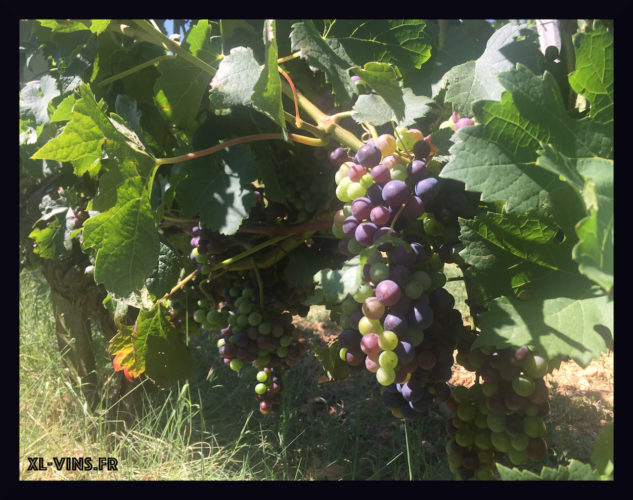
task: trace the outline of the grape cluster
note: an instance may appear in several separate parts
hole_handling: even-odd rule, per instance
[[[549,413],[548,389],[543,379],[548,370],[548,363],[543,357],[530,351],[529,347],[497,349],[487,347],[476,349],[471,348],[474,337],[463,338],[458,347],[457,361],[471,371],[476,371],[482,381],[470,387],[454,386],[446,405],[454,414],[454,418],[446,424],[450,439],[447,444],[449,467],[460,479],[494,479],[495,463],[506,455],[513,465],[520,466],[529,459],[539,459],[545,455],[548,446],[543,438],[546,428],[543,418]]]
[[[344,148],[336,148],[330,155],[330,162],[339,168],[335,176],[337,198],[345,204],[334,216],[332,230],[339,239],[339,251],[350,256],[364,252],[363,282],[356,293],[345,298],[335,318],[344,329],[338,338],[341,357],[355,370],[364,367],[375,375],[379,385],[384,386],[382,400],[395,417],[409,419],[421,418],[434,400],[446,401],[451,393],[446,383],[452,376],[453,352],[464,331],[461,313],[454,308],[455,299],[444,287],[447,278],[441,271],[443,263],[428,241],[422,242],[423,234],[416,230],[408,231],[428,209],[439,192],[439,182],[426,165],[434,149],[417,130],[397,129],[398,139],[389,134],[382,135],[362,146],[352,159]]]

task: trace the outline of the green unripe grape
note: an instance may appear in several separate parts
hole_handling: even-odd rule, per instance
[[[511,436],[510,441],[511,445],[514,450],[522,451],[528,448],[529,442],[529,437],[523,433],[516,436]]]
[[[248,299],[243,298],[245,297],[240,296],[234,301],[234,305],[236,309],[240,309],[238,308],[246,301],[248,301]]]
[[[230,314],[228,318],[228,324],[231,326],[237,326],[237,316],[234,314]]]
[[[358,311],[359,309],[359,304],[350,296],[349,296],[345,298],[345,299],[341,304],[341,309],[344,314],[350,315]]]
[[[352,182],[347,189],[347,195],[350,200],[353,200],[357,198],[362,197],[366,194],[366,189],[358,182]]]
[[[497,414],[489,413],[486,417],[487,427],[493,432],[500,433],[505,431],[506,418],[505,414]]]
[[[345,217],[346,218],[352,215],[351,204],[347,203],[349,204],[345,204],[342,209]]]
[[[208,275],[214,267],[209,264],[205,263],[203,263],[200,268],[199,272],[204,275]]]
[[[491,442],[495,449],[502,452],[507,453],[512,449],[511,445],[510,438],[505,432],[492,432],[491,437]]]
[[[287,356],[288,352],[288,348],[280,345],[277,349],[276,352],[277,356],[280,358],[284,358]]]
[[[244,364],[242,360],[238,358],[235,358],[230,361],[230,365],[229,365],[232,370],[237,371],[241,370]]]
[[[425,290],[424,286],[420,281],[411,280],[405,287],[405,295],[409,298],[413,300],[417,299],[421,297]]]
[[[495,479],[493,467],[487,464],[480,464],[478,468],[475,470],[475,474],[474,476],[476,480],[483,481],[493,480]]]
[[[193,318],[196,323],[202,323],[206,318],[206,314],[205,310],[201,309],[196,309],[198,310],[194,311]]]
[[[520,451],[513,449],[512,449],[508,451],[508,459],[509,457],[511,463],[516,466],[520,466],[524,464],[527,460],[527,456],[524,451]]]
[[[361,178],[359,182],[362,187],[366,190],[375,182],[371,175],[369,173],[365,173]]]
[[[408,176],[408,173],[405,165],[399,164],[393,166],[390,172],[391,180],[399,180],[405,182]]]
[[[221,312],[211,309],[206,315],[206,321],[213,325],[219,325],[224,322],[224,317]]]
[[[523,411],[525,415],[530,416],[535,416],[538,414],[539,410],[538,406],[535,404],[531,402],[529,402]]]
[[[354,165],[347,162],[340,166],[335,175],[335,181],[338,187],[338,184],[339,186],[341,180],[345,178],[348,178],[349,173],[350,165]]]
[[[369,274],[371,279],[376,283],[388,279],[390,273],[389,268],[384,262],[378,262],[370,266]]]
[[[343,239],[347,238],[347,235],[343,232],[342,228],[337,226],[334,223],[332,226],[332,232],[334,236],[338,239]]]
[[[256,377],[257,381],[262,383],[267,381],[268,379],[268,374],[266,371],[262,370],[256,374]]]
[[[534,415],[528,415],[524,417],[524,431],[527,436],[531,438],[544,437],[546,432],[546,427],[545,423],[541,417]]]
[[[478,412],[474,420],[474,422],[475,426],[479,429],[488,429],[487,419],[487,415],[481,414],[483,413]]]
[[[242,291],[242,297],[248,300],[249,299],[251,299],[253,295],[253,289],[249,288],[244,288]]]
[[[201,324],[201,328],[205,330],[210,330],[214,329],[214,326],[205,319]],[[195,330],[194,330],[190,333],[195,333]]]
[[[353,181],[347,177],[341,179],[341,180],[336,190],[336,195],[339,200],[345,203],[352,201],[355,198],[349,197],[348,190],[351,185]]]
[[[422,283],[424,288],[424,292],[431,289],[432,281],[430,276],[427,272],[423,271],[417,271],[412,274],[412,280]]]
[[[352,237],[352,238],[349,239],[347,247],[350,252],[355,255],[359,254],[365,247],[362,246],[356,239]]]
[[[229,290],[229,295],[234,298],[240,296],[240,290],[234,287],[231,287]]]
[[[463,386],[457,385],[452,390],[452,396],[455,401],[460,404],[467,403],[470,399],[470,392],[467,388]]]
[[[269,335],[272,331],[272,325],[268,322],[263,321],[265,322],[260,323],[258,327],[258,332],[262,335]]]
[[[484,415],[487,416],[490,412],[489,407],[488,409],[487,403],[485,397],[477,402],[477,407],[479,412]]]
[[[283,326],[277,323],[278,324],[273,325],[272,330],[272,336],[276,338],[282,337],[284,333],[284,329]]]
[[[535,387],[534,381],[530,378],[524,375],[519,375],[512,380],[512,388],[519,396],[528,397],[534,393]]]
[[[488,450],[492,447],[491,436],[491,432],[487,430],[479,430],[476,432],[474,445],[481,450]]]
[[[209,303],[206,299],[202,298],[197,301],[197,306],[204,309],[209,307]]]
[[[242,302],[241,302],[238,308],[238,313],[248,315],[252,310],[252,304],[249,302],[244,301]]]
[[[435,289],[444,287],[446,283],[446,277],[444,273],[437,271],[430,273],[430,275],[432,284],[431,285],[431,289]]]
[[[253,311],[255,312],[251,312],[248,316],[248,324],[252,326],[258,326],[262,321],[262,314],[257,311]]]
[[[471,427],[466,425],[464,425],[458,429],[455,436],[455,439],[458,444],[463,447],[469,447],[473,445],[475,440],[475,433]]]
[[[373,296],[373,290],[371,286],[367,282],[362,282],[355,294],[353,295],[353,299],[357,302],[361,304],[365,301],[366,298]]]
[[[383,330],[382,326],[379,320],[372,320],[365,316],[363,316],[359,321],[358,325],[358,329],[361,334],[365,335],[369,333],[375,333],[380,334]]]
[[[415,138],[409,133],[407,129],[401,130],[397,129],[396,140],[397,148],[402,151],[406,151],[410,153],[412,148],[415,143]]]
[[[528,359],[522,367],[523,372],[530,377],[534,379],[542,378],[547,374],[548,370],[548,361],[544,358],[538,354],[534,354],[528,358]]]
[[[367,255],[366,264],[372,265],[378,262],[380,262],[384,261],[383,257],[381,253],[378,249],[374,249]]]
[[[423,218],[423,226],[425,233],[434,236],[440,236],[444,230],[444,226],[435,218],[433,214],[427,212]]]
[[[226,340],[225,338],[221,338],[217,341],[216,345],[218,349],[226,344]]]
[[[247,327],[249,324],[248,319],[248,315],[244,314],[239,314],[237,317],[237,326],[242,327]]]
[[[378,343],[381,349],[388,351],[393,351],[397,346],[399,341],[397,335],[392,331],[383,331],[378,334]]]
[[[482,393],[487,397],[491,397],[499,392],[499,386],[498,382],[484,382],[481,386]]]
[[[349,348],[343,347],[339,349],[339,357],[342,361],[346,361],[346,354]]]
[[[392,351],[386,350],[379,355],[378,361],[380,366],[387,369],[395,369],[398,363],[398,358],[397,354]]]
[[[376,378],[379,384],[385,386],[391,385],[395,380],[396,375],[394,370],[382,367],[379,367],[376,373]]]
[[[285,335],[280,338],[280,345],[283,347],[287,347],[291,344],[293,340],[292,336],[287,336]]]
[[[458,405],[457,412],[457,416],[463,421],[467,422],[473,420],[477,414],[477,410],[476,407],[467,402]]]
[[[259,383],[255,385],[255,392],[258,394],[262,395],[266,393],[267,389],[267,388],[266,384],[262,383]]]

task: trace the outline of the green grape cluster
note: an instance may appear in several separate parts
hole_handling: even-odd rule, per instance
[[[447,425],[447,431],[450,437],[446,448],[451,471],[460,479],[493,480],[497,462],[506,456],[513,465],[520,466],[530,459],[534,460],[543,457],[548,449],[544,439],[546,428],[544,418],[549,412],[548,389],[543,379],[548,370],[548,363],[543,357],[530,351],[529,347],[497,349],[489,348],[471,349],[473,338],[463,339],[458,348],[457,361],[465,367],[477,373],[477,383],[469,387],[455,385],[446,404],[455,415]]]

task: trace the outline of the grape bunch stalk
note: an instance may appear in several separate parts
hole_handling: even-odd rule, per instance
[[[435,149],[418,129],[397,128],[396,135],[383,134],[363,145],[352,159],[344,148],[336,148],[330,155],[330,161],[338,169],[335,176],[337,198],[345,204],[334,216],[332,231],[339,239],[339,250],[349,256],[361,254],[363,281],[357,291],[344,299],[335,315],[344,329],[338,337],[341,357],[354,369],[364,368],[375,374],[377,382],[383,387],[382,401],[395,417],[407,419],[421,419],[435,401],[446,401],[451,394],[447,381],[452,377],[453,351],[465,331],[460,311],[454,308],[456,299],[444,288],[446,277],[442,271],[444,263],[435,250],[420,221],[440,192],[440,182],[428,166]]]

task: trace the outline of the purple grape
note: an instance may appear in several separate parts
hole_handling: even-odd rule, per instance
[[[372,168],[379,164],[382,158],[382,154],[379,148],[372,143],[369,143],[362,146],[357,152],[355,158],[356,162],[367,168]]]
[[[370,220],[378,226],[383,226],[388,224],[391,219],[393,212],[390,207],[387,207],[383,205],[379,205],[374,207],[370,212]]]
[[[376,225],[370,222],[364,222],[359,224],[358,225],[354,233],[354,237],[361,245],[365,246],[369,246],[373,243],[373,239],[374,235],[378,229]]]
[[[344,330],[339,334],[338,339],[340,346],[350,349],[357,348],[359,347],[362,336],[359,331],[347,329],[349,330]]]
[[[439,192],[439,184],[437,179],[433,177],[429,177],[419,181],[415,187],[415,194],[420,197],[425,204],[427,204],[431,202]]]
[[[400,298],[401,294],[400,289],[396,283],[390,280],[384,280],[377,284],[375,291],[375,294],[381,304],[388,307],[396,304]]]
[[[379,184],[383,185],[390,181],[390,172],[388,167],[383,164],[379,164],[370,170],[370,174],[374,181]]]
[[[456,133],[460,128],[467,126],[471,126],[474,125],[474,121],[471,119],[467,117],[463,117],[458,120],[455,124],[454,129]]]
[[[360,221],[370,218],[370,212],[374,207],[369,198],[365,197],[361,197],[354,200],[351,206],[352,215]]]
[[[192,236],[199,236],[201,232],[201,227],[198,225],[196,225],[192,227],[191,232]]]
[[[390,255],[390,259],[392,264],[397,265],[399,264],[407,266],[411,266],[417,261],[417,256],[412,249],[411,245],[399,245],[394,248]]]
[[[386,390],[382,394],[382,400],[386,407],[391,410],[397,409],[402,405],[403,401],[402,397],[396,391],[396,393]]]
[[[364,316],[362,312],[358,311],[349,316],[350,325],[354,328],[357,329],[359,321]]]
[[[407,365],[414,360],[416,355],[415,348],[411,343],[405,340],[400,340],[394,351],[398,356],[400,366],[401,365]]]
[[[401,215],[406,219],[413,220],[418,218],[424,213],[425,209],[424,204],[421,198],[414,195],[407,200],[405,206]]]
[[[366,193],[368,197],[375,206],[378,206],[383,204],[382,192],[383,188],[380,184],[374,183],[368,188]]]
[[[425,160],[414,160],[409,166],[408,171],[409,169],[409,175],[413,182],[417,182],[425,178],[429,177],[430,174],[427,167]]]
[[[400,207],[407,199],[410,193],[408,187],[403,181],[397,180],[390,180],[384,187],[382,193],[383,200],[392,208]]]
[[[329,156],[329,160],[332,165],[336,167],[340,167],[344,163],[351,160],[345,148],[341,147],[335,149],[331,152]]]
[[[342,240],[339,240],[337,245],[339,252],[346,256],[353,257],[354,255],[353,253],[349,251],[348,244],[349,240],[344,239],[340,239]]]
[[[428,394],[425,388],[420,384],[413,380],[411,380],[402,385],[401,394],[404,399],[409,402],[416,402],[420,400],[424,397],[425,393]]]
[[[374,234],[373,243],[375,243],[383,236],[388,234],[393,236],[394,232],[390,227],[379,227]],[[378,250],[388,252],[392,251],[394,246],[391,242],[387,242],[382,244],[378,248]]]
[[[425,253],[424,247],[421,243],[417,242],[414,242],[410,244],[411,248],[416,256],[416,263],[421,261],[424,260],[426,252]]]
[[[386,330],[392,331],[400,336],[405,332],[408,325],[406,318],[403,315],[393,312],[386,315],[383,321],[383,328]]]
[[[389,278],[398,284],[402,288],[406,287],[411,279],[411,271],[409,267],[402,264],[398,264],[391,267],[390,270]]]
[[[409,312],[412,303],[411,299],[404,294],[402,294],[399,300],[395,305],[391,307],[391,312],[400,314],[405,315]]]
[[[424,140],[420,140],[414,144],[413,149],[413,153],[417,159],[426,158],[431,152],[431,148],[429,144]]]
[[[434,318],[434,312],[432,308],[427,304],[423,302],[417,301],[412,307],[410,311],[408,319],[414,325],[420,328],[425,329],[431,326],[433,322]]]
[[[199,246],[200,238],[199,236],[195,236],[190,239],[190,245],[193,247],[197,247]]]
[[[360,221],[353,216],[349,216],[344,220],[342,225],[342,229],[345,235],[349,237],[353,237],[357,228],[360,223]]]

